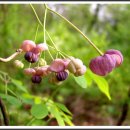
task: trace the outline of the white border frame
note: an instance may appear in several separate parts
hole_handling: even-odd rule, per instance
[[[8,128],[16,129],[20,128],[25,129],[50,129],[54,128],[52,129],[103,129],[101,130],[108,129],[130,129],[130,126],[0,126],[0,129],[10,129]],[[31,4],[29,3],[36,4],[42,4],[44,3],[49,4],[53,3],[51,4],[130,4],[130,1],[123,1],[125,2],[119,1],[0,1],[0,4]]]

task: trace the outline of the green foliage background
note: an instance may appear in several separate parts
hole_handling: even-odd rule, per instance
[[[85,101],[85,105],[89,106],[88,102],[91,102],[93,104],[98,103],[98,105],[92,105],[92,108],[85,113],[89,113],[89,111],[95,112],[95,119],[98,115],[103,118],[104,122],[102,120],[97,123],[92,121],[93,125],[115,125],[119,118],[121,113],[123,103],[127,100],[128,92],[130,81],[129,65],[130,51],[129,43],[130,41],[130,20],[129,16],[130,12],[130,4],[106,4],[98,5],[100,10],[93,14],[90,10],[95,5],[89,4],[50,4],[49,6],[59,12],[85,33],[91,40],[93,42],[104,52],[109,49],[113,48],[121,51],[124,57],[124,61],[121,67],[116,69],[105,78],[109,85],[109,89],[111,97],[110,101],[98,88],[96,83],[89,81],[89,77],[87,80],[87,87],[85,88],[80,87],[75,81],[71,75],[61,86],[55,86],[50,84],[47,79],[43,80],[42,84],[38,85],[33,85],[29,77],[23,74],[23,70],[16,68],[13,64],[14,60],[7,63],[0,62],[0,70],[6,72],[12,78],[19,81],[14,81],[16,85],[12,83],[8,84],[8,87],[14,92],[19,95],[25,94],[25,92],[18,87],[20,86],[27,90],[29,94],[42,97],[45,97],[52,94],[57,87],[61,87],[56,94],[52,100],[65,104],[67,108],[72,112],[72,120],[76,125],[84,125],[82,122],[92,122],[88,118],[84,116],[83,121],[81,121],[79,117],[77,124],[76,123],[73,117],[76,115],[74,111],[72,111],[75,107],[79,107],[79,105],[75,106],[69,104],[74,104],[80,97]],[[38,22],[29,4],[1,4],[0,7],[0,57],[7,57],[13,53],[19,48],[23,40],[27,39],[34,40],[36,30]],[[90,60],[98,55],[94,48],[77,32],[69,25],[60,18],[52,13],[48,12],[47,17],[46,28],[51,35],[58,48],[68,54],[81,59],[88,68]],[[32,117],[29,111],[24,109],[23,105],[19,105],[14,100],[9,102],[5,100],[10,117],[10,125],[26,125],[30,121]],[[38,4],[34,6],[40,19],[43,23],[44,13],[44,6]],[[40,43],[43,42],[43,29],[44,28],[40,27],[38,33],[36,43]],[[38,119],[33,121],[28,125],[51,125],[47,124],[46,120],[40,120]],[[0,93],[4,95],[5,84],[0,80]],[[26,68],[30,65],[24,60],[23,55],[17,57],[24,62]],[[129,125],[130,117],[128,112],[127,118],[124,125]],[[50,57],[46,53],[46,58],[49,64],[50,62]],[[110,118],[112,120],[112,124],[106,120]],[[47,43],[51,44],[48,38],[47,36]],[[79,116],[81,113],[79,108]]]

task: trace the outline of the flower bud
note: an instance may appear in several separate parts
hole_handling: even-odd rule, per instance
[[[25,52],[27,52],[33,50],[34,47],[35,49],[36,45],[33,41],[29,40],[25,40],[25,42],[24,40],[21,46],[21,49]]]
[[[67,67],[68,70],[76,76],[80,76],[84,74],[86,71],[86,66],[84,66],[82,61],[79,59],[73,58],[75,57],[70,57],[71,61],[69,63]]]
[[[113,56],[116,60],[116,67],[118,67],[122,64],[123,60],[123,56],[121,52],[117,50],[111,49],[109,51],[108,49],[105,53],[105,54],[109,54]]]
[[[33,75],[31,79],[33,83],[38,83],[39,84],[42,80],[42,78],[40,76],[36,75],[34,75],[34,77]]]
[[[84,75],[86,71],[87,70],[85,65],[83,65],[83,67],[77,70],[76,73],[73,74],[77,77],[78,76]]]
[[[43,66],[47,65],[47,62],[42,58],[40,58],[39,61],[39,66]]]
[[[32,75],[36,74],[36,71],[32,68],[26,68],[25,70],[24,68],[24,73],[27,75]]]
[[[67,68],[69,71],[70,72],[74,74],[75,72],[76,74],[76,69],[75,64],[71,61],[70,61],[67,67]]]
[[[116,62],[115,57],[114,59],[111,55],[107,54],[102,55],[104,56],[99,56],[91,60],[89,66],[92,72],[98,75],[103,76],[107,75],[109,73],[115,68]]]
[[[17,60],[15,60],[14,63],[15,66],[19,68],[23,68],[24,66],[24,65],[21,61]]]
[[[33,63],[37,62],[38,58],[38,55],[37,55],[32,52],[26,52],[25,56],[24,57],[27,61]]]
[[[75,58],[71,58],[72,63],[75,65],[76,69],[80,69],[83,65],[83,62],[79,59]]]

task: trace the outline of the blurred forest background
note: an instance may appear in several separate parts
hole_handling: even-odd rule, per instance
[[[104,52],[109,49],[116,49],[121,51],[124,57],[124,61],[121,67],[116,69],[105,78],[109,85],[110,89],[110,93],[112,100],[108,100],[108,98],[100,91],[95,83],[93,83],[86,88],[85,89],[81,87],[75,82],[73,78],[69,77],[61,86],[62,86],[57,92],[53,100],[63,103],[70,110],[72,114],[72,121],[76,126],[97,125],[130,125],[130,113],[129,108],[130,98],[129,100],[130,76],[129,66],[130,50],[129,44],[130,42],[130,4],[47,4],[51,9],[55,10],[64,16],[85,33],[91,40],[93,42]],[[29,4],[0,4],[0,57],[7,57],[16,51],[20,46],[22,42],[26,39],[34,40],[35,35],[38,22]],[[60,18],[54,14],[48,12],[47,17],[46,28],[52,37],[56,44],[60,49],[68,54],[81,59],[88,68],[90,60],[99,55],[90,44],[76,31],[69,25]],[[19,69],[14,67],[13,60],[7,63],[0,62],[0,70],[8,74],[14,80],[14,84],[10,83],[8,85],[9,88],[19,96],[25,93],[17,87],[17,83],[18,84],[27,90],[30,94],[37,95],[44,97],[44,96],[51,95],[57,86],[50,85],[47,80],[43,81],[40,85],[33,85],[29,77],[23,74],[23,69]],[[9,113],[10,121],[10,125],[24,125],[31,120],[31,118],[28,105],[20,105],[16,100],[9,98],[5,101],[4,95],[5,83],[0,79],[0,93],[3,98]],[[57,122],[55,120],[51,120],[47,125],[45,120],[36,120],[32,121],[30,125],[46,125],[50,126],[57,125]],[[36,10],[41,21],[43,21],[44,17],[44,6],[39,4],[34,5]],[[43,42],[43,28],[40,26],[37,37],[36,43],[40,43]],[[24,60],[23,55],[16,58],[23,61],[26,67],[29,67],[28,63]],[[122,121],[124,120],[124,122],[119,123],[122,114],[123,114]],[[45,57],[49,60],[50,57]],[[47,41],[49,45],[49,42],[47,37]]]

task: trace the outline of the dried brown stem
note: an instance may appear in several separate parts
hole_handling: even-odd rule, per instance
[[[126,119],[128,113],[129,107],[129,102],[128,102],[130,98],[130,87],[128,91],[128,96],[125,101],[122,107],[122,109],[120,117],[118,121],[117,122],[117,126],[121,126]]]
[[[11,55],[10,56],[6,58],[1,58],[0,56],[0,62],[8,62],[15,58],[15,57],[23,52],[22,49],[17,49],[19,50],[15,50],[17,51]]]
[[[4,124],[7,126],[9,126],[9,117],[6,110],[6,107],[1,98],[0,96],[0,106],[1,110],[4,120]]]

